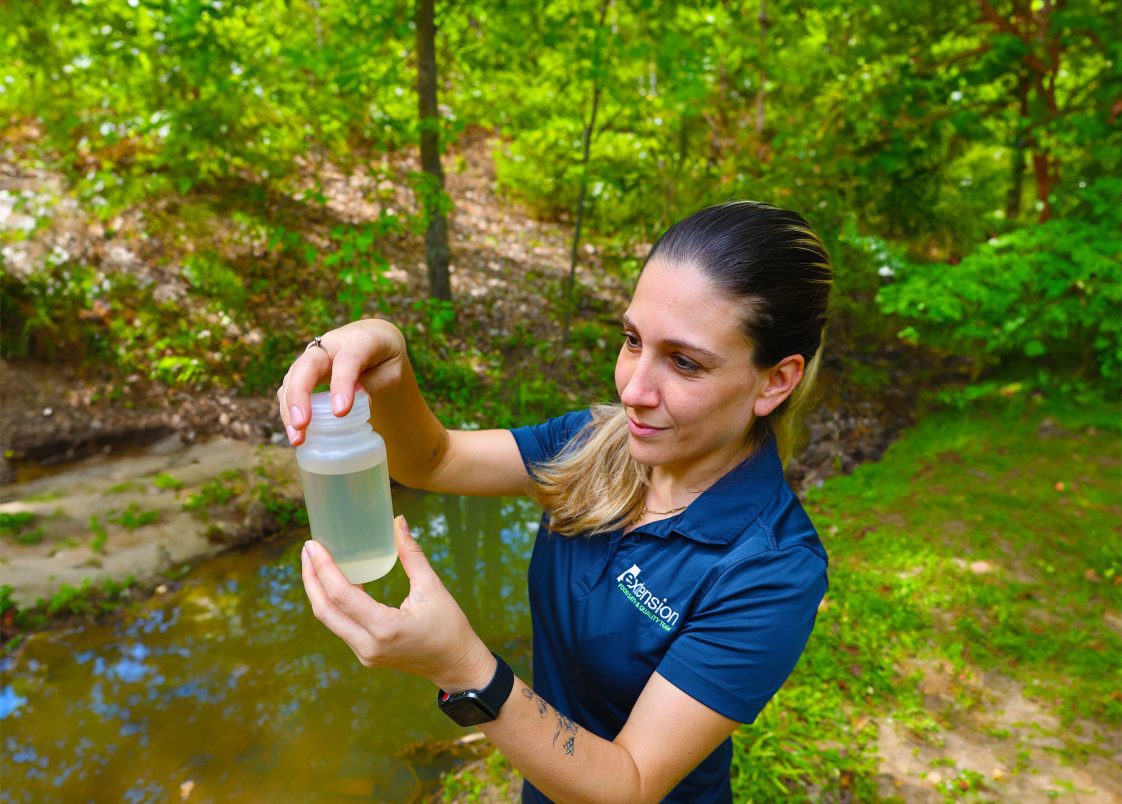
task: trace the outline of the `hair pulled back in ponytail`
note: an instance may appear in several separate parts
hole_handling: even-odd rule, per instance
[[[801,355],[805,361],[803,377],[790,396],[767,417],[755,418],[746,439],[757,446],[770,436],[776,437],[784,464],[791,458],[796,420],[808,397],[819,367],[832,283],[832,265],[821,239],[799,214],[762,203],[742,201],[708,207],[671,226],[655,244],[645,262],[694,267],[722,293],[741,302],[741,327],[752,348],[753,361],[759,369],[769,369],[790,355]],[[534,495],[550,515],[552,531],[566,535],[589,534],[613,530],[639,518],[642,512],[651,470],[630,457],[626,414],[620,405],[594,407],[592,423],[558,457],[535,468]]]

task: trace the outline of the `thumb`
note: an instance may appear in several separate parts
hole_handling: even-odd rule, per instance
[[[439,579],[429,563],[422,548],[412,536],[404,516],[397,516],[394,521],[394,527],[397,550],[400,562],[412,586],[427,587],[435,581],[439,585]]]

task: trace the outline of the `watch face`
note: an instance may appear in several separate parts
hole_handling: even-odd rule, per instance
[[[495,720],[495,715],[488,710],[483,703],[472,697],[457,697],[440,703],[440,709],[461,726],[471,726],[489,722]]]

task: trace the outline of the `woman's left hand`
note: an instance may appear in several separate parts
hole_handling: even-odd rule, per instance
[[[362,588],[349,582],[321,544],[312,540],[306,543],[301,555],[303,583],[315,616],[334,633],[345,641],[364,666],[393,668],[429,679],[445,691],[454,692],[486,686],[495,671],[495,659],[475,633],[463,612],[429,564],[421,548],[411,536],[403,517],[397,517],[394,526],[399,560],[410,581],[410,592],[398,609],[372,599]]]

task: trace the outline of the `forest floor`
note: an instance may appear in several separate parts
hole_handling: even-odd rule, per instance
[[[927,417],[893,444],[882,458],[808,492],[808,506],[831,555],[831,585],[806,652],[794,674],[757,721],[734,734],[733,788],[736,801],[794,800],[939,802],[992,800],[1122,802],[1122,482],[1122,437],[1117,402],[1050,406],[1033,400],[1005,407],[944,412]],[[506,801],[521,782],[500,754],[492,753],[445,778],[439,801]]]

